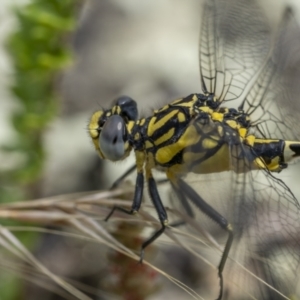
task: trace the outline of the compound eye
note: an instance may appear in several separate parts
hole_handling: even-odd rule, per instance
[[[121,116],[125,117],[128,120],[137,120],[138,116],[137,103],[131,98],[127,96],[122,96],[117,99],[116,100],[116,105],[118,105],[121,109]]]
[[[99,146],[101,151],[106,158],[112,161],[116,161],[122,159],[125,153],[124,141],[125,129],[125,123],[123,119],[118,115],[113,115],[108,118],[103,127],[100,134],[99,141]]]

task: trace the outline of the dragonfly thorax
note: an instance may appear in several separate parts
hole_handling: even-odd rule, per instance
[[[214,95],[192,94],[186,97],[178,99],[153,112],[151,117],[138,119],[138,112],[136,102],[131,98],[124,96],[117,99],[111,109],[98,111],[93,114],[89,126],[89,132],[97,151],[101,158],[116,161],[125,159],[132,150],[143,155],[140,165],[144,165],[143,160],[147,161],[151,168],[157,168],[167,170],[171,169],[175,172],[182,174],[192,171],[198,173],[211,173],[229,170],[234,170],[238,173],[254,169],[268,169],[275,172],[280,172],[285,166],[285,162],[295,155],[295,151],[286,146],[282,140],[260,139],[248,132],[251,127],[250,117],[241,109],[228,108],[222,106],[215,108],[216,104]],[[230,150],[236,148],[237,163],[233,164],[230,158]],[[249,167],[240,167],[245,162]]]

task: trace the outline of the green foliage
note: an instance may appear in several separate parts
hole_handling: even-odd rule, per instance
[[[20,158],[13,168],[0,174],[0,202],[9,202],[34,197],[34,193],[37,189],[45,161],[46,153],[43,143],[43,138],[46,128],[57,113],[59,105],[58,99],[55,89],[55,85],[60,71],[71,63],[72,57],[67,38],[70,33],[74,28],[75,22],[74,12],[79,1],[75,0],[33,0],[27,5],[13,9],[18,25],[16,31],[12,33],[7,42],[7,51],[10,55],[13,66],[14,83],[11,87],[11,92],[18,103],[19,108],[11,117],[11,124],[15,131],[15,139],[6,145],[1,145],[1,150],[6,153],[8,158],[16,156]],[[0,278],[0,299],[20,299],[20,280],[4,272]],[[27,247],[31,247],[36,239],[36,235],[29,232],[18,237]],[[1,225],[5,225],[2,220]]]
[[[44,164],[45,156],[45,150],[43,146],[43,135],[48,124],[57,113],[58,103],[55,92],[54,85],[56,79],[59,71],[67,66],[71,63],[72,59],[71,53],[65,41],[67,34],[74,29],[75,24],[74,13],[74,9],[79,1],[73,0],[32,0],[30,4],[15,10],[15,12],[18,22],[18,29],[11,36],[8,42],[7,49],[13,60],[14,76],[15,79],[11,91],[19,102],[20,110],[14,113],[12,117],[12,124],[17,133],[17,138],[12,144],[2,148],[8,151],[14,151],[23,156],[22,163],[14,170],[6,174],[6,177],[17,185],[24,185],[32,183],[39,178]]]
[[[15,278],[16,277],[12,275],[14,274],[6,274],[6,275],[3,279],[1,275],[0,276],[0,299],[18,299],[18,294],[19,292],[17,288],[16,290],[16,286],[20,284],[20,280]]]

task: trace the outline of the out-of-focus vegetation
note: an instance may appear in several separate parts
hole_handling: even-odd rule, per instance
[[[56,83],[61,70],[70,64],[72,60],[68,39],[76,24],[75,13],[77,5],[82,1],[76,0],[32,0],[26,6],[12,7],[12,12],[15,16],[17,23],[17,28],[8,39],[6,48],[12,62],[13,78],[13,83],[11,87],[11,92],[16,102],[18,108],[11,117],[11,125],[15,131],[15,138],[4,145],[0,145],[2,151],[7,159],[12,161],[12,167],[1,172],[0,179],[0,203],[18,201],[36,197],[39,195],[46,150],[43,144],[43,136],[47,127],[60,108],[56,90]],[[1,280],[0,291],[0,299],[20,299],[20,288],[18,279],[11,279],[5,274],[5,280]],[[19,236],[26,246],[32,245],[36,236],[27,232]],[[1,221],[2,226],[9,224]]]
[[[11,58],[14,81],[11,87],[11,93],[17,103],[17,108],[11,117],[11,124],[15,132],[15,138],[8,143],[0,146],[8,159],[17,158],[6,171],[1,173],[0,184],[0,249],[0,283],[0,300],[29,299],[28,286],[23,283],[27,280],[51,291],[49,298],[59,296],[70,299],[72,294],[76,299],[92,299],[84,294],[91,294],[91,288],[84,289],[85,285],[79,286],[80,291],[71,283],[67,283],[71,276],[66,275],[64,280],[44,267],[37,253],[31,254],[38,240],[37,236],[39,231],[51,232],[51,230],[40,228],[45,225],[66,225],[80,232],[76,237],[85,239],[90,238],[96,243],[103,244],[101,234],[102,227],[93,222],[92,218],[84,218],[73,204],[78,202],[72,197],[69,204],[68,198],[65,206],[53,201],[25,201],[41,197],[41,188],[43,181],[43,170],[46,160],[47,150],[44,144],[45,132],[60,109],[58,87],[61,71],[72,64],[72,54],[70,50],[70,37],[76,24],[76,16],[77,7],[83,1],[75,0],[32,0],[28,5],[13,9],[17,22],[17,28],[7,40],[7,51]],[[121,295],[126,299],[145,299],[160,289],[160,284],[156,281],[158,273],[145,264],[141,265],[136,262],[140,258],[130,250],[130,256],[111,251],[105,258],[109,262],[105,271],[107,275],[100,286],[101,293]],[[123,234],[118,233],[118,229],[137,234],[144,228],[124,223],[119,225],[114,232],[116,237],[115,241],[124,239]],[[134,235],[128,246],[132,249],[139,251],[141,240]],[[26,226],[18,226],[15,220],[25,221]],[[28,223],[37,224],[41,227],[28,227]],[[99,287],[92,291],[96,296],[99,292]],[[74,269],[81,269],[77,260]],[[58,264],[64,262],[58,257]],[[74,279],[77,274],[72,274]]]
[[[45,156],[45,150],[43,146],[43,135],[49,123],[58,111],[58,103],[55,88],[55,82],[59,75],[59,71],[70,64],[72,56],[66,39],[68,35],[74,28],[75,23],[74,14],[74,9],[78,1],[70,0],[63,1],[57,0],[50,1],[46,0],[34,0],[28,5],[14,9],[18,23],[18,28],[10,37],[7,44],[7,50],[12,59],[14,74],[14,83],[11,87],[11,91],[19,103],[19,109],[12,116],[11,120],[17,135],[15,140],[8,145],[2,145],[2,150],[12,153],[16,153],[22,157],[21,162],[13,169],[1,174],[1,181],[6,184],[1,189],[1,200],[8,201],[15,199],[20,199],[20,195],[32,196],[38,187],[33,185],[37,184],[43,168]]]

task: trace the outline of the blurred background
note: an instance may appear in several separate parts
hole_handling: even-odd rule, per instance
[[[109,107],[112,101],[120,95],[127,95],[138,101],[140,115],[150,114],[151,110],[175,99],[196,92],[201,92],[200,87],[198,59],[198,40],[202,2],[198,0],[183,1],[177,0],[126,0],[81,0],[2,0],[0,6],[0,179],[0,203],[21,201],[69,193],[89,191],[108,188],[121,172],[131,165],[130,161],[115,164],[102,161],[97,157],[87,132],[87,124],[92,113],[100,107]],[[32,232],[21,232],[17,237],[43,262],[53,266],[53,271],[80,280],[90,286],[97,287],[97,282],[103,275],[103,257],[96,246],[84,249],[82,243],[75,244],[46,234],[42,236]],[[57,295],[31,284],[3,265],[6,253],[0,253],[0,299],[60,299]],[[170,257],[177,261],[176,265],[187,284],[193,286],[197,271],[190,258],[182,253],[169,252]],[[286,2],[267,0],[262,4],[271,25],[276,26]],[[173,290],[169,282],[162,286],[153,288],[153,299],[164,299],[175,295],[176,299],[191,299],[180,289]],[[292,172],[285,176],[289,181],[290,186],[296,185],[297,178]],[[294,7],[298,19],[300,6],[299,0],[287,2]],[[111,296],[98,294],[91,299],[115,299]],[[92,270],[84,267],[88,260],[96,264]],[[9,226],[16,224],[4,220],[0,225]]]

